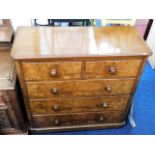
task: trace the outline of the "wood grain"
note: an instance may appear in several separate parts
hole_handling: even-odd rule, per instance
[[[76,98],[57,98],[38,100],[31,100],[30,103],[32,114],[59,114],[66,113],[87,112],[96,111],[115,110],[125,110],[126,105],[128,101],[129,96],[127,95],[122,96],[122,95],[120,96],[112,96],[98,97],[94,97]]]
[[[38,116],[38,115],[33,116],[34,118],[35,123],[36,127],[45,127],[60,126],[77,125],[95,124],[106,123],[117,123],[121,122],[122,118],[122,112],[120,111],[104,111],[106,112],[90,113],[79,113],[75,114],[59,115],[42,115]],[[59,122],[57,125],[55,122],[57,119]]]
[[[88,96],[95,96],[110,95],[125,94],[129,94],[133,86],[134,80],[135,79],[129,79],[115,80],[111,80],[107,79],[109,80],[99,80],[75,81],[63,82],[59,81],[53,82],[27,82],[27,87],[29,95],[29,96],[31,99],[36,98],[41,98],[60,97],[65,97]],[[58,92],[56,93],[52,93],[53,89],[57,89]],[[111,91],[106,91],[107,86],[111,88]]]
[[[61,80],[76,79],[80,79],[81,77],[81,70],[82,62],[46,62],[48,63],[40,62],[35,63],[33,62],[25,62],[27,63],[22,63],[24,75],[26,80]],[[51,71],[55,71],[56,73],[52,75]]]
[[[151,54],[151,50],[140,36],[135,27],[125,26],[127,27],[121,26],[117,27],[46,27],[19,27],[11,54],[16,62],[17,70],[23,94],[25,100],[25,104],[29,121],[29,130],[37,132],[58,131],[106,128],[109,127],[119,127],[123,125],[126,119],[128,110],[131,104],[131,100],[133,96],[145,63],[146,58]]]
[[[135,59],[127,60],[123,59],[125,60],[120,60],[102,61],[88,61],[86,62],[86,66],[85,77],[88,78],[102,78],[106,77],[109,78],[130,77],[135,77],[137,75],[140,65],[142,61],[141,59]],[[115,72],[114,73],[110,72],[111,70],[109,69],[114,68],[115,70]]]
[[[121,80],[117,79],[113,80],[107,79],[109,80],[92,80],[82,81],[84,80],[78,81],[67,81],[63,82],[59,81],[53,82],[27,82],[27,87],[29,95],[29,96],[31,99],[57,97],[67,97],[86,96],[93,96],[112,95],[125,94],[129,94],[133,86],[134,80],[135,79],[123,79]],[[53,89],[59,91],[56,93],[52,93]],[[107,91],[106,88],[109,87],[111,88],[111,91]]]
[[[150,49],[138,33],[135,27],[125,26],[115,27],[19,27],[17,31],[16,36],[12,50],[12,57],[15,59],[25,59],[48,58],[52,58],[83,57],[94,57],[98,56],[102,57],[113,56],[121,56],[123,55],[130,56],[151,55]],[[26,41],[24,41],[25,39],[26,37]]]

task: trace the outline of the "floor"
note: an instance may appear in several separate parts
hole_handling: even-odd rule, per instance
[[[48,135],[132,135],[150,135],[155,134],[155,71],[153,70],[152,69],[149,63],[147,62],[143,73],[138,85],[134,98],[134,116],[136,123],[136,127],[134,128],[132,128],[128,120],[127,119],[127,123],[124,127],[117,129],[110,129],[96,130],[92,130],[73,132],[66,132],[52,133],[48,133]]]

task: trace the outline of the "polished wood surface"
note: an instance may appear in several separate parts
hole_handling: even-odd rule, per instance
[[[29,96],[31,99],[56,97],[71,97],[82,96],[95,96],[110,95],[125,94],[129,94],[132,88],[134,83],[134,79],[123,79],[119,80],[117,79],[113,80],[107,79],[109,80],[98,80],[76,81],[56,82],[27,82],[27,87],[29,95]]]
[[[62,80],[75,79],[79,79],[81,78],[82,62],[48,62],[47,63],[39,62],[34,63],[30,62],[28,62],[22,64],[24,72],[25,78],[27,80]]]
[[[79,113],[75,114],[57,115],[43,115],[39,116],[35,115],[34,118],[34,122],[35,120],[36,127],[47,127],[60,126],[77,125],[93,124],[108,123],[110,122],[111,123],[121,122],[122,116],[122,112],[118,111],[103,111],[105,112],[89,113]]]
[[[29,129],[36,132],[74,130],[105,128],[110,127],[119,127],[124,125],[131,102],[147,58],[151,53],[149,48],[139,35],[134,27],[72,27],[68,28],[57,27],[53,28],[49,27],[20,27],[18,30],[14,45],[12,49],[12,57],[14,58],[22,90],[29,121]],[[23,38],[27,38],[25,42]]]
[[[136,77],[137,74],[142,61],[141,59],[137,59],[137,60],[132,59],[130,60],[120,60],[102,61],[87,61],[86,64],[86,70],[85,77],[88,78],[100,78],[107,77],[111,78],[126,77]]]
[[[76,62],[45,62],[47,63],[39,62],[26,62],[22,63],[23,68],[26,81],[27,80],[33,80],[65,80],[76,79],[87,78],[94,78],[111,77],[109,78],[118,77],[135,77],[138,73],[138,68],[140,67],[142,59],[128,60],[120,60],[116,59],[118,60],[100,61],[87,61],[85,65],[86,71],[84,76],[82,78],[82,61]],[[133,69],[131,71],[130,67],[131,68]],[[113,68],[113,73],[112,71]]]
[[[144,41],[142,39],[138,33],[135,27],[120,27],[115,27],[63,27],[65,28],[59,27],[19,27],[16,34],[16,37],[12,51],[12,57],[15,59],[19,59],[52,58],[75,57],[91,57],[120,56],[143,55],[150,55],[151,51]]]
[[[33,115],[42,114],[59,114],[63,113],[84,112],[90,111],[88,112],[95,111],[114,110],[125,110],[126,105],[128,101],[129,97],[128,95],[124,95],[119,96],[110,96],[98,97],[94,97],[76,98],[77,99],[69,98],[55,98],[49,99],[31,100],[30,103],[31,110]]]

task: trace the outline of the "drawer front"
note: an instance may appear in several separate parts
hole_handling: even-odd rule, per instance
[[[129,94],[131,90],[134,83],[134,79],[122,79],[120,80],[114,79],[112,80],[95,80],[89,81],[91,80],[72,81],[67,81],[63,82],[59,81],[55,82],[27,82],[27,87],[29,95],[30,99],[37,98],[35,99],[40,98],[61,97],[66,97],[85,96],[98,96],[116,94]]]
[[[125,96],[112,96],[98,97],[94,97],[76,98],[56,98],[45,100],[31,100],[30,104],[31,110],[33,114],[53,114],[70,113],[87,112],[96,111],[115,110],[124,110],[128,101],[129,96],[127,95],[123,95]]]
[[[45,63],[43,62],[29,63],[25,62],[27,63],[22,63],[23,69],[24,71],[24,75],[26,80],[59,80],[76,79],[80,79],[81,77],[81,70],[82,62],[49,62]]]
[[[138,73],[141,63],[141,59],[138,59],[134,60],[122,60],[114,61],[90,61],[86,62],[86,70],[85,77],[88,78],[94,78],[111,77],[135,77]]]
[[[52,115],[36,116],[38,115],[33,116],[34,118],[35,126],[40,128],[41,127],[46,127],[61,126],[78,125],[94,124],[101,123],[118,123],[122,121],[122,112],[118,111],[105,111],[107,112],[91,113],[72,114],[60,115]]]

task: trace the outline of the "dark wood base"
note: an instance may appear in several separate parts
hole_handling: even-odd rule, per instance
[[[0,130],[0,135],[28,135],[28,131],[22,132],[21,130],[17,130],[14,128],[8,128],[10,129],[6,129],[2,130],[4,129]]]
[[[40,133],[55,132],[70,131],[78,131],[90,129],[98,129],[113,128],[119,128],[125,125],[126,124],[125,120],[124,122],[116,123],[99,124],[82,125],[70,126],[56,127],[40,128],[29,128],[29,133],[31,134],[36,133]]]

